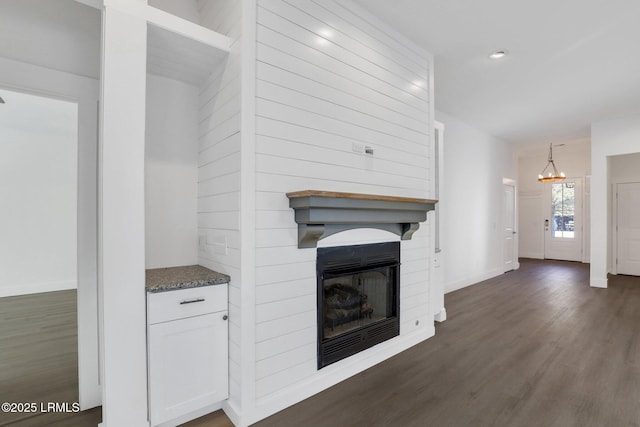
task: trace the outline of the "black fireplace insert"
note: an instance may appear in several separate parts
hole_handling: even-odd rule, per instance
[[[317,253],[318,323],[318,369],[399,335],[399,312],[400,242],[395,242],[326,248],[319,248]]]

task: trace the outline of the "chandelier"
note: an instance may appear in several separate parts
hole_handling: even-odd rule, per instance
[[[565,180],[566,176],[563,172],[559,172],[554,162],[552,155],[552,144],[550,144],[549,149],[548,162],[546,166],[543,170],[541,174],[538,175],[538,181],[543,182],[555,182]],[[551,168],[546,176],[545,174],[550,167]]]

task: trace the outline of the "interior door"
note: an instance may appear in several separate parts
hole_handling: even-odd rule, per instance
[[[582,261],[582,180],[568,178],[561,182],[545,184],[547,188],[547,207],[544,221],[545,237],[545,259],[551,259],[573,261]]]
[[[617,273],[638,276],[640,276],[640,183],[626,183],[617,185]]]
[[[513,185],[503,184],[503,191],[504,217],[504,232],[503,237],[504,241],[503,245],[504,271],[505,272],[513,270],[515,265],[515,201],[515,188]]]

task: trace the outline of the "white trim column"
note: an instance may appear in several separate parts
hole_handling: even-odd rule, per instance
[[[100,165],[100,250],[99,259],[103,412],[103,426],[113,427],[124,426],[132,427],[147,426],[147,388],[145,286],[144,163],[147,23],[143,18],[130,15],[106,4],[103,16],[103,43]]]

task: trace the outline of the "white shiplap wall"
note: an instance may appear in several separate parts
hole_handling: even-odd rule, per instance
[[[229,288],[229,336],[230,402],[239,408],[241,363],[240,348],[240,317],[241,305],[240,296],[241,272],[239,211],[240,205],[240,72],[241,63],[240,54],[241,7],[239,0],[198,0],[197,4],[200,15],[200,24],[234,39],[228,58],[213,71],[201,88],[199,99],[199,153],[198,176],[198,230],[200,239],[205,239],[204,250],[201,241],[199,253],[200,264],[231,276]]]
[[[297,230],[293,212],[288,206],[286,192],[310,189],[431,198],[430,133],[432,126],[432,57],[349,2],[326,0],[259,0],[257,12],[256,153],[256,397],[257,415],[264,406],[263,415],[307,396],[312,382],[321,377],[325,387],[331,384],[330,373],[339,371],[345,360],[320,371],[316,370],[316,286],[315,271],[316,249],[297,249]],[[428,307],[430,239],[427,225],[423,224],[411,241],[402,242],[401,297],[401,337],[421,331],[431,335],[433,326]],[[399,239],[394,235],[362,230],[337,236],[322,245]],[[374,156],[355,153],[353,147],[374,147]],[[364,358],[378,350],[371,349],[350,359]]]

